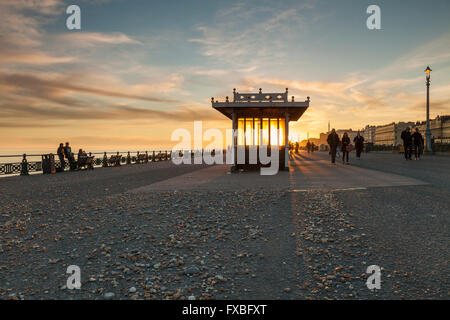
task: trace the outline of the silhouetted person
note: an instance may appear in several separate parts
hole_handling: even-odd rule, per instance
[[[403,140],[404,150],[404,155],[406,160],[413,160],[411,159],[412,153],[412,136],[410,132],[410,128],[408,126],[401,134],[401,139]]]
[[[310,148],[311,148],[311,151],[313,154],[315,146],[313,142],[312,141]]]
[[[83,149],[79,149],[78,156],[77,164],[77,168],[79,169],[81,168],[81,164],[87,159],[87,154]]]
[[[74,161],[74,156],[71,150],[71,148],[69,144],[69,142],[66,142],[64,149],[65,155],[68,160],[70,168],[70,170],[74,170],[76,166],[75,159]]]
[[[64,171],[65,167],[65,159],[64,161],[65,153],[65,149],[63,143],[60,143],[60,144],[57,150],[57,154],[59,158],[61,165],[61,171]]]
[[[87,155],[87,154],[83,149],[79,149],[78,156],[79,157],[86,157]]]
[[[360,130],[359,132],[358,130],[357,135],[354,139],[355,147],[356,151],[356,155],[359,160],[360,158],[362,150],[363,152],[364,146],[364,136],[363,138],[360,134]]]
[[[306,145],[307,151],[309,154],[311,150],[311,144],[309,140],[308,141]]]
[[[330,149],[331,161],[334,165],[336,158],[336,154],[337,148],[340,142],[339,138],[334,128],[332,130],[328,137],[327,138],[327,144],[328,142]]]
[[[415,160],[420,160],[420,157],[423,151],[424,144],[424,140],[422,135],[420,133],[418,128],[417,127],[415,131],[412,135],[413,145],[414,146]]]
[[[344,132],[341,143],[342,149],[342,161],[344,165],[345,163],[349,164],[349,151],[348,146],[351,144],[350,139],[347,133],[348,132]]]

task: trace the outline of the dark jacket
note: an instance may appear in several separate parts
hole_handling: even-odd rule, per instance
[[[350,139],[347,135],[347,137],[343,137],[342,140],[342,151],[346,151],[346,147],[350,144]]]
[[[355,147],[357,149],[362,150],[364,146],[364,137],[360,136],[356,136],[354,139]]]
[[[71,159],[73,156],[71,151],[71,147],[65,146],[64,149],[65,157],[66,155],[67,159]]]
[[[339,137],[336,133],[330,133],[327,139],[328,145],[329,143],[330,148],[337,148],[340,142]]]
[[[64,151],[65,151],[64,147],[58,147],[57,152],[57,153],[59,157],[64,156]]]
[[[412,135],[413,143],[414,145],[419,146],[423,146],[424,142],[422,135],[418,132],[414,132]]]
[[[401,139],[402,139],[405,146],[408,146],[412,144],[412,137],[411,133],[405,130],[401,133]]]

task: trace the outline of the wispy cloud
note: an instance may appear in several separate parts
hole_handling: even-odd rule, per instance
[[[55,36],[58,40],[67,41],[72,43],[76,43],[76,47],[89,47],[97,45],[109,45],[132,44],[142,44],[139,40],[134,39],[127,35],[119,32],[111,33],[87,32],[76,32],[74,33],[66,33]]]
[[[34,0],[5,0],[0,3],[0,64],[11,64],[44,65],[65,63],[70,62],[76,59],[70,56],[59,56],[47,53],[42,43],[45,34],[41,28],[52,19],[57,14],[61,12],[63,4],[62,1],[54,0],[32,1]],[[35,14],[28,14],[32,12]]]
[[[37,65],[37,66],[41,65],[64,64],[73,62],[77,60],[77,57],[65,56],[52,56],[45,53],[37,50],[33,51],[23,50],[13,50],[6,48],[2,48],[4,49],[0,49],[0,57],[1,63],[6,64],[14,64]]]
[[[269,6],[263,2],[246,2],[242,1],[237,3],[231,8],[220,11],[216,14],[216,24],[212,26],[202,25],[196,29],[201,35],[188,41],[200,44],[201,53],[205,56],[232,65],[248,66],[250,62],[254,65],[261,64],[265,61],[273,61],[282,58],[291,41],[298,40],[302,31],[307,28],[303,18],[303,10],[313,7],[314,1],[305,1],[294,6],[286,7],[279,3],[275,6],[272,1]]]
[[[38,101],[29,100],[25,99],[24,101],[0,102],[0,117],[3,119],[23,119],[16,125],[11,125],[14,127],[20,127],[32,120],[88,120],[92,121],[99,120],[113,120],[118,121],[142,119],[146,119],[153,122],[168,121],[172,123],[179,122],[190,122],[201,119],[205,121],[216,121],[222,119],[218,113],[214,111],[206,105],[188,106],[181,106],[171,110],[161,110],[125,105],[118,105],[111,104],[107,109],[97,108],[82,108],[82,109],[62,107],[49,104],[42,104]]]
[[[45,79],[34,75],[26,74],[0,74],[0,86],[19,88],[22,92],[27,90],[33,94],[41,92],[52,92],[56,94],[73,93],[78,93],[89,94],[97,96],[111,97],[162,103],[160,102],[170,103],[177,102],[177,100],[148,96],[137,95],[128,93],[124,90],[119,88],[111,89],[105,89],[101,87],[90,87],[75,83],[67,75],[62,79]]]
[[[57,34],[50,34],[45,31],[44,26],[52,21],[57,16],[65,12],[64,9],[65,3],[60,0],[44,0],[40,1],[30,0],[5,0],[0,3],[0,64],[48,65],[70,63],[80,59],[73,56],[63,48],[71,48],[75,43],[77,48],[111,45],[139,45],[142,43],[121,32],[104,33],[96,32],[69,32]]]

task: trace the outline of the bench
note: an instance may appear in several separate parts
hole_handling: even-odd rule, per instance
[[[138,164],[148,162],[148,155],[146,154],[138,154],[136,158],[136,163]]]
[[[160,153],[155,154],[154,161],[159,161],[163,160],[163,155],[160,151]]]
[[[121,164],[122,155],[113,155],[107,160],[107,164],[110,166],[120,166]]]
[[[78,156],[77,166],[79,169],[84,168],[91,170],[95,169],[94,168],[94,156],[80,156],[79,158]]]

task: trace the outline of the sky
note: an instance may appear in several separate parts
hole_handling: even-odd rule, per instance
[[[431,90],[431,118],[450,113],[450,1],[356,0],[281,0],[277,1],[189,0],[92,0],[88,1],[36,0],[1,0],[0,8],[0,154],[11,151],[54,150],[60,142],[70,141],[73,146],[91,150],[147,150],[157,148],[170,148],[178,142],[171,141],[172,131],[180,128],[193,129],[193,121],[203,121],[203,128],[229,129],[232,122],[211,107],[211,96],[221,101],[232,94],[233,87],[240,91],[284,92],[285,88],[300,102],[311,96],[310,107],[298,122],[289,124],[292,138],[316,137],[327,130],[328,120],[335,129],[359,129],[367,125],[380,125],[393,122],[425,120],[426,87],[424,70],[429,64],[433,70]],[[66,26],[66,7],[76,3],[81,9],[81,30],[68,30]],[[377,4],[381,10],[381,30],[369,30],[366,25],[368,5]]]

